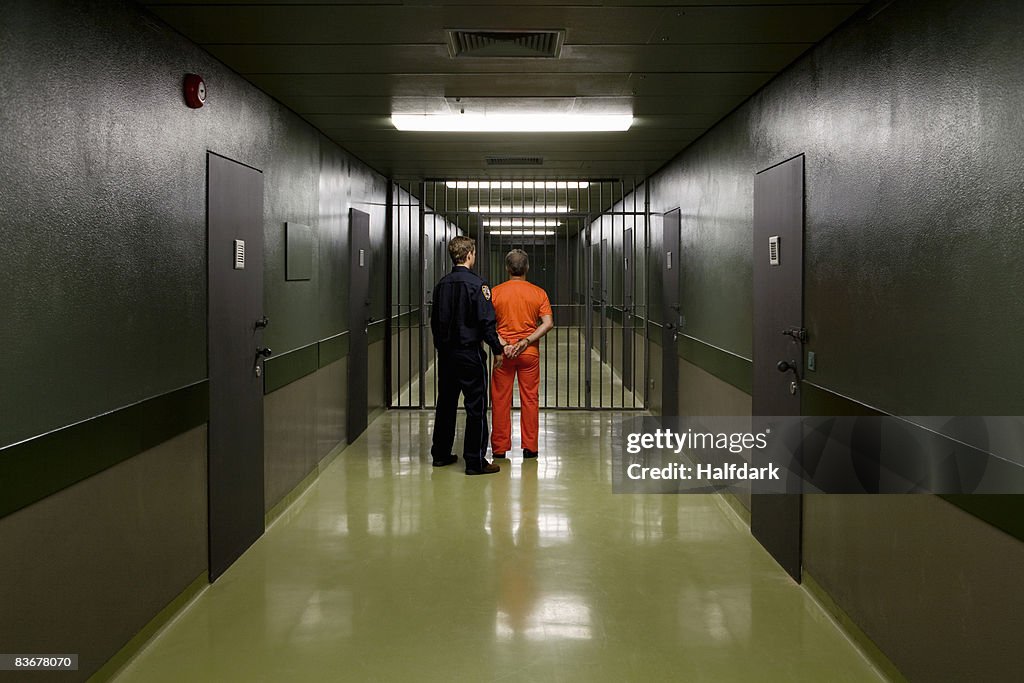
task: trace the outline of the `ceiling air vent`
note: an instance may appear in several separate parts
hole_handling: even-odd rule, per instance
[[[450,29],[447,32],[449,50],[451,57],[507,58],[558,58],[563,43],[565,30],[494,31],[490,30],[464,30]]]
[[[487,166],[539,166],[543,165],[543,157],[537,156],[496,155],[488,155],[485,158]]]

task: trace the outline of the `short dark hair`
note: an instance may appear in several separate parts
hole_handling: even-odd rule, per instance
[[[464,263],[467,259],[469,254],[476,251],[475,239],[465,236],[456,236],[449,241],[448,246],[448,251],[453,264],[458,265]]]
[[[514,276],[521,276],[525,275],[529,268],[529,261],[527,253],[521,249],[514,249],[509,251],[505,258],[505,264],[509,273]]]

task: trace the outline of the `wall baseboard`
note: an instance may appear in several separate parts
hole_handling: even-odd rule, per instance
[[[134,660],[147,644],[161,632],[165,627],[209,586],[208,573],[204,571],[177,596],[154,616],[144,627],[88,679],[89,683],[98,683],[111,680]]]
[[[825,589],[804,569],[802,576],[802,587],[832,620],[876,670],[880,676],[892,683],[906,683],[907,679],[894,664],[871,639],[831,597]]]
[[[348,445],[346,440],[342,440],[326,455],[318,462],[316,467],[308,474],[302,480],[265,514],[265,528],[268,528],[298,500],[321,475],[324,471],[340,454]]]

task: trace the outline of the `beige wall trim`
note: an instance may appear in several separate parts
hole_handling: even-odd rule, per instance
[[[828,616],[832,618],[843,632],[884,679],[893,683],[906,683],[907,679],[894,664],[869,637],[831,597],[823,587],[807,572],[805,567],[802,573],[802,586]]]
[[[329,452],[318,462],[318,473],[322,473],[341,453],[346,447],[347,449],[348,441],[343,439]]]
[[[133,637],[98,670],[88,679],[89,683],[97,683],[111,680],[117,674],[126,667],[145,646],[167,625],[209,586],[208,573],[204,571],[177,596],[161,610]]]
[[[721,498],[745,524],[749,529],[751,519],[750,512],[743,504],[737,496],[731,493],[726,492],[718,494]]]
[[[272,508],[265,513],[265,528],[269,528],[275,520],[283,514],[291,505],[297,501],[320,475],[320,468],[316,467],[308,474],[276,503]]]
[[[300,498],[347,446],[347,442],[343,440],[336,445],[331,451],[320,460],[315,468],[265,514],[265,527],[268,528]]]

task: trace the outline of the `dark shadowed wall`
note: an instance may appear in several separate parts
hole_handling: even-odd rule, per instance
[[[903,415],[1020,415],[1023,409],[1024,281],[1020,276],[1024,137],[1024,9],[1022,3],[902,0],[869,7],[816,47],[651,178],[652,227],[664,211],[681,208],[681,300],[686,323],[679,345],[681,403],[687,412],[742,408],[750,391],[753,181],[756,172],[801,153],[806,162],[805,319],[818,370],[807,373],[803,398],[805,413],[875,410]],[[1001,530],[1023,514],[1019,497],[986,501],[988,523],[937,497],[909,496],[865,500],[839,496],[810,496],[804,500],[804,569],[912,681],[1024,676],[1024,667],[1011,641],[1024,627],[1017,605],[1024,599],[1021,586],[1006,577],[1024,571],[1024,543]],[[651,268],[660,269],[655,229]]]
[[[0,542],[9,549],[34,538],[48,540],[39,552],[26,551],[0,568],[0,641],[13,651],[64,651],[78,642],[82,677],[95,670],[206,571],[206,158],[208,150],[264,171],[264,199],[266,344],[275,351],[265,373],[266,505],[268,512],[317,471],[318,465],[345,440],[347,242],[350,207],[371,214],[373,316],[384,319],[386,181],[292,113],[129,2],[24,1],[5,2],[0,31],[0,155],[0,232],[0,319],[4,376],[0,394]],[[311,279],[285,280],[285,223],[310,225],[314,234]],[[205,107],[193,111],[182,102],[182,77],[190,71],[204,76],[210,93]],[[382,337],[370,355],[379,357],[368,388],[371,408],[384,405]]]

